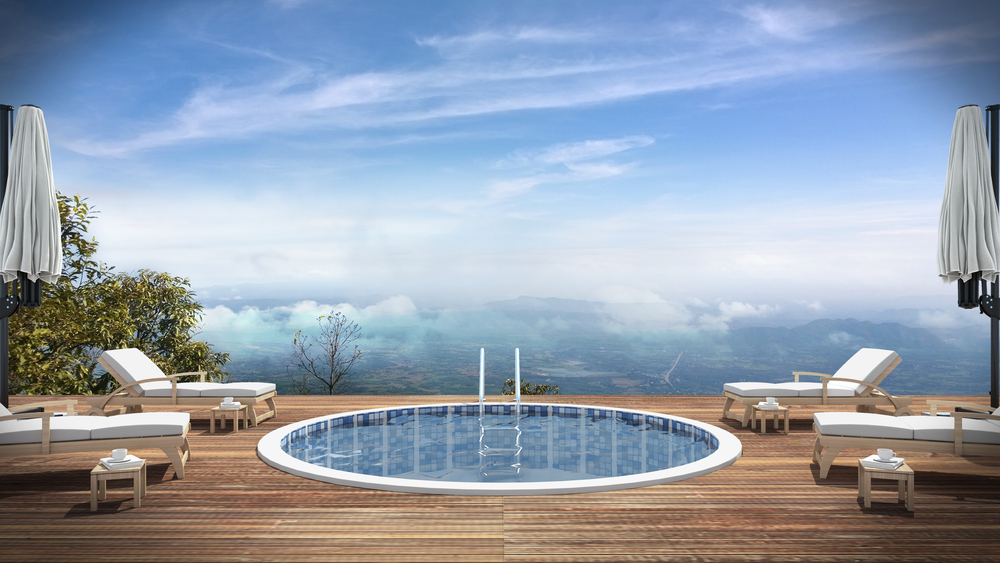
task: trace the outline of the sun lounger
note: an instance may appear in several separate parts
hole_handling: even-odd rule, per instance
[[[817,435],[812,459],[820,466],[820,478],[826,478],[833,461],[843,448],[862,448],[873,452],[879,448],[888,448],[897,451],[911,451],[954,454],[961,456],[1000,456],[1000,408],[992,413],[956,412],[948,416],[902,416],[896,417],[880,414],[848,412],[823,412],[814,414],[814,428]],[[938,406],[956,404],[939,401],[929,401],[935,414]],[[958,406],[977,407],[959,403]],[[988,411],[989,407],[979,407]]]
[[[86,452],[107,452],[119,448],[139,449],[148,448],[159,448],[168,456],[179,479],[184,479],[184,467],[190,456],[190,448],[187,436],[190,426],[190,418],[188,413],[140,413],[106,417],[73,415],[74,401],[51,401],[21,406],[17,409],[30,409],[38,407],[67,406],[69,416],[56,416],[55,412],[28,412],[14,415],[0,404],[0,457],[4,457]]]
[[[902,361],[894,351],[866,348],[862,348],[833,375],[810,372],[793,372],[794,382],[782,383],[768,383],[750,382],[728,383],[724,385],[725,404],[723,410],[723,417],[736,419],[746,427],[751,417],[751,406],[763,401],[768,397],[774,397],[782,406],[797,405],[853,405],[860,412],[878,412],[896,415],[912,414],[908,407],[912,402],[912,398],[892,396],[877,385]],[[799,382],[799,376],[815,376],[820,378],[820,382]],[[892,410],[881,410],[877,406],[886,406]],[[732,410],[733,403],[739,403],[740,407]]]
[[[180,373],[168,376],[139,349],[106,350],[97,360],[122,386],[106,396],[88,397],[87,401],[92,407],[86,414],[93,415],[107,415],[109,407],[124,407],[130,412],[142,411],[142,405],[175,405],[218,406],[224,397],[233,397],[233,400],[249,406],[249,418],[254,425],[276,415],[275,397],[277,389],[273,383],[204,383],[205,372]],[[179,376],[200,374],[201,383],[177,383]],[[269,409],[259,414],[254,407],[263,401]]]

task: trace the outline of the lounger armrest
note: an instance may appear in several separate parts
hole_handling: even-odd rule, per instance
[[[4,416],[0,416],[0,421],[13,420],[19,419],[40,418],[48,419],[54,416],[57,413],[51,412],[32,412],[28,413],[13,414]]]
[[[199,375],[199,382],[204,383],[207,372],[205,371],[193,371],[191,372],[181,372],[173,374],[169,377],[177,377],[191,375]]]
[[[799,381],[799,376],[802,375],[817,376],[823,378],[831,378],[832,375],[814,372],[792,372],[794,376],[794,380],[797,384]]]
[[[968,418],[972,419],[976,419],[991,420],[1000,421],[1000,416],[987,413],[961,412],[955,412],[950,414],[953,418],[960,419]]]
[[[13,407],[19,410],[23,410],[50,407],[64,406],[68,415],[72,415],[76,414],[74,409],[77,405],[77,400],[67,399],[63,400],[58,400],[19,405]]]
[[[46,455],[50,453],[49,447],[51,432],[51,420],[55,413],[53,412],[33,412],[29,413],[14,414],[5,416],[0,416],[0,421],[36,418],[42,418],[41,454]]]
[[[176,388],[178,375],[170,376],[146,379],[137,381],[120,387],[116,389],[107,396],[102,404],[98,407],[100,410],[104,410],[108,403],[112,401],[115,397],[120,395],[123,391],[127,393],[128,390],[134,386],[145,383],[163,381],[170,381],[172,385],[172,397],[176,403]]]
[[[960,412],[950,413],[954,421],[954,451],[955,455],[963,455],[963,419],[967,418],[974,419],[995,420],[1000,422],[1000,416],[986,413]]]
[[[940,406],[962,407],[963,408],[972,409],[982,411],[992,412],[994,409],[990,406],[969,403],[952,401],[938,400],[933,399],[927,401],[930,408],[930,414],[934,417],[937,413],[939,405]]]
[[[830,382],[845,382],[863,385],[870,389],[868,396],[871,396],[876,391],[889,400],[893,405],[897,413],[912,403],[912,399],[907,397],[897,397],[890,394],[886,391],[875,384],[855,379],[829,377],[823,379],[822,383],[823,387],[822,394],[824,404],[827,398],[827,387]]]

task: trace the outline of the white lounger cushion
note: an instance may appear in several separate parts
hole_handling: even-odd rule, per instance
[[[238,383],[215,384],[210,388],[201,391],[201,397],[224,397],[231,396],[235,398],[242,397],[254,397],[275,391],[277,386],[273,383],[243,382],[236,382]]]
[[[924,440],[950,442],[954,441],[954,419],[950,417],[911,416],[913,417],[899,417],[908,419],[907,423],[914,429],[914,440]],[[965,418],[962,422],[962,442],[974,443],[1000,444],[1000,427],[993,426],[990,421]]]
[[[125,381],[131,383],[147,379],[167,377],[163,371],[141,351],[135,348],[107,350],[101,355]],[[134,387],[137,391],[145,394],[148,390],[160,388],[165,385],[169,388],[170,382],[158,382],[149,384],[141,384]]]
[[[852,436],[858,437],[908,439],[949,442],[954,441],[954,421],[953,417],[893,416],[869,413],[828,413],[814,413],[814,420],[818,433],[825,435]],[[1000,427],[993,425],[987,420],[963,419],[962,442],[974,443],[1000,444]]]
[[[50,442],[87,440],[91,439],[91,429],[101,417],[77,416],[62,416],[50,418]],[[0,444],[10,444],[41,443],[42,418],[28,418],[0,422]]]
[[[171,435],[182,435],[189,422],[191,416],[187,413],[135,413],[109,417],[91,416],[71,416],[51,417],[50,422],[50,441],[54,442],[99,439],[164,436]],[[0,421],[0,444],[41,443],[42,418],[37,418]]]
[[[92,417],[104,421],[103,425],[95,426],[91,431],[91,439],[101,439],[147,437],[181,435],[190,422],[190,415],[186,413],[162,412],[164,413],[135,413],[106,417]]]
[[[898,356],[894,351],[878,349],[862,348],[853,356],[834,374],[835,378],[851,379],[872,383]],[[859,394],[870,388],[860,384],[853,384],[854,390]]]
[[[177,383],[177,397],[256,397],[276,390],[276,385],[271,383],[242,382],[244,383]],[[148,397],[170,397],[172,392],[170,382],[143,384],[145,391],[144,395]]]
[[[200,397],[203,390],[219,385],[212,383],[177,383],[177,397]],[[148,397],[172,397],[172,386],[170,382],[150,382],[142,385],[143,389],[143,394]]]
[[[129,383],[155,378],[166,378],[165,373],[140,350],[133,348],[128,349],[106,350],[101,357],[110,364],[116,373]],[[275,384],[271,383],[243,382],[239,383],[177,383],[177,397],[256,397],[276,390]],[[160,381],[136,385],[135,388],[146,397],[171,397],[173,387],[169,381]]]
[[[913,439],[914,432],[912,427],[904,422],[905,417],[896,417],[871,413],[841,412],[823,412],[814,414],[814,421],[817,431],[824,435],[852,436],[876,438]]]
[[[822,396],[822,383],[812,382],[766,383],[750,382],[724,383],[724,389],[742,397],[818,397]],[[828,397],[855,397],[855,385],[839,382],[829,382],[828,387]]]
[[[868,348],[862,348],[844,364],[832,377],[856,380],[872,383],[879,377],[898,356],[894,351]],[[822,397],[822,382],[776,383],[739,382],[724,384],[724,390],[743,397]],[[853,397],[865,392],[868,387],[858,384],[832,381],[828,384],[827,397]]]

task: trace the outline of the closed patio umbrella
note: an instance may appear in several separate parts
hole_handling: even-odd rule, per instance
[[[19,272],[23,272],[28,280],[54,283],[62,272],[62,256],[59,213],[53,179],[49,141],[42,111],[35,106],[23,105],[18,110],[10,154],[10,167],[0,214],[0,269],[5,283],[18,279]]]
[[[958,280],[969,283],[978,272],[985,281],[995,282],[1000,268],[1000,219],[990,176],[990,161],[985,129],[979,106],[972,105],[959,108],[954,125],[949,155],[944,195],[939,222],[938,257],[939,275],[946,284]],[[978,302],[967,306],[978,307]]]

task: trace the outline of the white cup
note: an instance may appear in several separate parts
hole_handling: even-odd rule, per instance
[[[877,452],[879,459],[885,461],[889,461],[894,455],[893,450],[886,448],[878,448]]]
[[[766,402],[769,404],[775,404],[776,402],[775,397],[766,397]]]
[[[112,450],[111,455],[111,459],[119,461],[125,459],[127,455],[127,449],[123,448],[119,448],[121,449],[116,449]]]
[[[223,403],[224,404],[232,404],[233,402],[233,397],[225,397]]]

